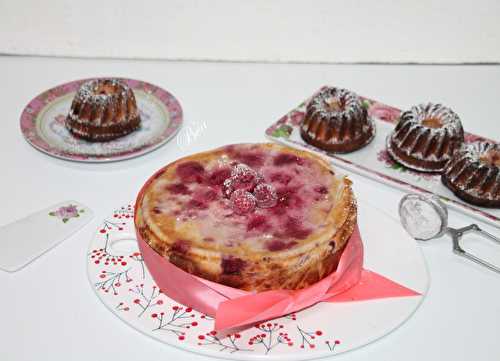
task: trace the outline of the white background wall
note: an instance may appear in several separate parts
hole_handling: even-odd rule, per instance
[[[59,0],[48,1],[28,0],[12,1],[0,0],[0,53],[103,57],[255,61],[329,62],[426,62],[449,63],[472,62],[500,62],[500,1],[490,0],[462,1],[445,0],[441,1],[421,0],[404,1],[322,0],[311,1],[261,0],[252,1],[232,0],[183,0],[157,1],[81,0],[77,1]]]

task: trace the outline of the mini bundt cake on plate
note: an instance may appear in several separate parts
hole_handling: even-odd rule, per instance
[[[357,216],[357,208],[350,181],[346,177],[334,173],[327,161],[311,153],[273,144],[237,144],[189,156],[171,163],[153,175],[140,192],[136,202],[135,221],[138,237],[151,246],[155,251],[186,272],[215,282],[250,291],[263,291],[273,289],[300,289],[316,283],[336,269],[341,255],[353,231]]]
[[[337,153],[347,153],[360,149],[369,143],[375,137],[375,125],[372,119],[368,115],[367,111],[363,106],[360,98],[353,92],[340,88],[330,87],[322,90],[311,99],[307,106],[305,117],[301,125],[301,136],[306,142],[324,150]]]
[[[469,144],[464,144],[455,154],[446,167],[442,176],[442,182],[458,197],[472,204],[485,207],[500,208],[500,145],[486,142],[476,142]]]
[[[464,134],[461,122],[457,114],[450,109],[440,104],[429,103],[414,106],[409,110],[402,113],[398,123],[393,131],[387,139],[387,151],[394,160],[404,166],[418,171],[431,172],[441,172],[456,151],[464,141]]]
[[[123,82],[116,79],[95,79],[82,84],[75,96],[65,123],[67,128],[74,136],[90,141],[100,142],[112,140],[126,135],[138,129],[140,125],[140,116],[133,91]]]

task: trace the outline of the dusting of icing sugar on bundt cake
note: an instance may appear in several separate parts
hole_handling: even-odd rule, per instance
[[[330,87],[322,90],[311,99],[307,106],[305,116],[301,126],[301,136],[307,142],[317,147],[331,152],[342,153],[352,152],[365,146],[372,140],[375,134],[375,125],[372,119],[368,116],[367,111],[362,105],[361,99],[354,93],[345,89]]]
[[[356,220],[356,204],[348,178],[333,173],[328,162],[310,153],[272,144],[237,144],[186,157],[168,165],[156,173],[145,185],[137,198],[135,220],[138,237],[146,242],[158,253],[185,271],[212,281],[250,291],[262,291],[272,289],[299,289],[315,283],[335,270],[343,250],[352,233]]]
[[[465,144],[457,151],[444,170],[442,177],[442,182],[460,198],[468,202],[479,206],[488,207],[500,208],[500,145],[486,142],[475,142],[470,144]]]
[[[440,104],[429,103],[415,106],[401,114],[399,121],[387,140],[387,150],[390,156],[397,162],[409,168],[420,171],[433,172],[438,172],[442,171],[455,152],[464,141],[464,132],[458,115],[450,109]]]
[[[124,136],[138,129],[140,125],[140,117],[133,91],[123,82],[116,79],[96,79],[84,83],[77,92],[74,98],[68,115],[65,123],[68,130],[77,137],[90,141],[107,141]]]

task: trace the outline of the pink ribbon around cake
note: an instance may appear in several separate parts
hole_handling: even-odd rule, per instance
[[[363,268],[363,246],[357,225],[340,259],[337,270],[312,286],[299,290],[274,290],[257,293],[253,293],[229,287],[194,276],[177,267],[158,254],[145,242],[138,236],[139,247],[149,271],[162,292],[176,301],[215,318],[215,331],[227,331],[231,329],[251,326],[262,321],[272,319],[298,311],[320,302],[344,302],[396,297],[415,296],[421,294],[376,273]]]

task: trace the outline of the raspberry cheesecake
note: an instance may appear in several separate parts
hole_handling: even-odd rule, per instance
[[[334,172],[327,161],[313,154],[273,144],[236,144],[189,156],[176,161],[161,169],[149,179],[139,194],[136,202],[135,221],[138,237],[146,242],[158,253],[180,268],[194,275],[219,283],[249,291],[263,291],[273,289],[300,289],[315,283],[336,269],[342,252],[353,231],[357,215],[356,204],[349,179]]]

